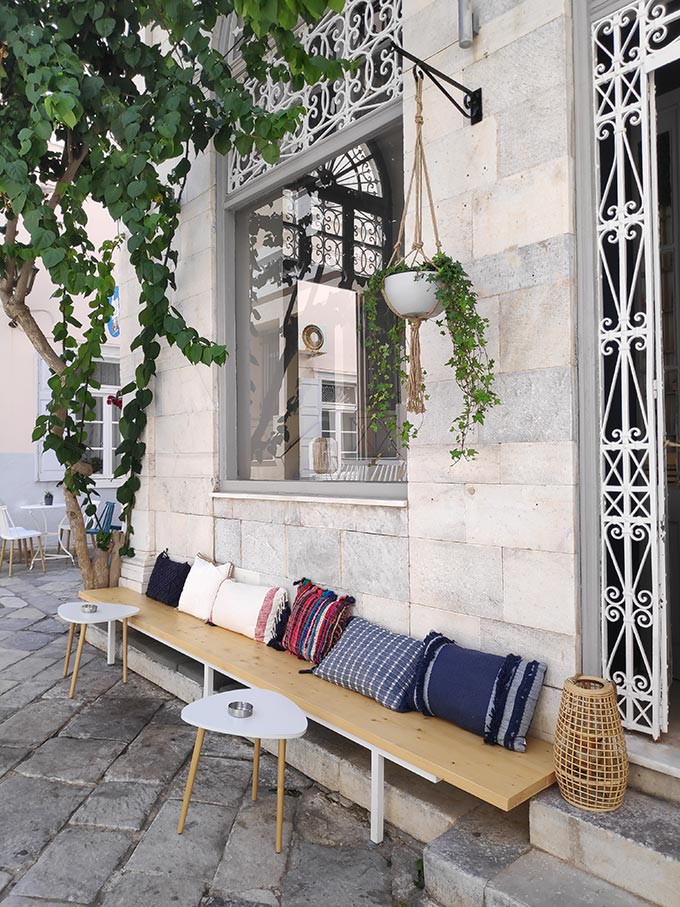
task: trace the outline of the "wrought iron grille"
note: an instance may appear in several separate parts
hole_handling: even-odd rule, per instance
[[[593,24],[594,112],[598,198],[597,235],[599,269],[600,367],[601,568],[603,672],[616,683],[623,725],[656,736],[666,728],[667,700],[666,611],[664,524],[663,423],[660,358],[661,349],[654,183],[656,175],[654,106],[650,93],[649,58],[678,38],[680,4],[638,0]]]
[[[269,80],[262,84],[252,80],[245,81],[257,105],[272,112],[294,106],[303,106],[306,111],[297,130],[282,140],[280,163],[284,162],[332,134],[340,131],[401,96],[402,92],[401,62],[390,46],[392,40],[400,41],[401,25],[401,0],[347,0],[342,13],[329,13],[313,27],[304,27],[302,42],[311,54],[362,61],[355,71],[332,83],[324,82],[293,92],[287,85]],[[227,192],[234,192],[271,168],[256,150],[245,156],[231,153],[229,159]]]

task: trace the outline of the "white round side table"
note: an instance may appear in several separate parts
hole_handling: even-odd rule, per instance
[[[178,826],[178,834],[183,831],[202,746],[206,730],[254,739],[255,743],[252,788],[252,800],[257,799],[261,739],[278,739],[277,807],[276,830],[276,853],[280,853],[282,847],[286,740],[302,736],[307,731],[307,719],[303,711],[289,699],[276,692],[257,688],[250,688],[211,695],[200,699],[184,707],[180,715],[184,721],[198,728]],[[228,712],[228,704],[235,701],[244,701],[253,705],[252,716],[245,718],[232,717]]]
[[[59,617],[70,624],[64,666],[63,678],[67,677],[76,624],[80,626],[80,632],[70,690],[68,698],[73,698],[75,691],[81,657],[86,635],[86,629],[89,624],[108,623],[117,620],[122,621],[122,644],[123,682],[127,684],[127,666],[128,618],[138,613],[139,609],[133,606],[107,602],[97,603],[97,611],[92,613],[82,611],[83,601],[74,601],[60,605],[57,612]]]

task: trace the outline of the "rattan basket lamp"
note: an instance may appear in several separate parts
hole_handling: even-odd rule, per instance
[[[560,791],[566,801],[578,807],[595,812],[606,812],[618,809],[623,801],[628,779],[628,759],[625,739],[618,710],[614,685],[609,680],[577,674],[565,681],[557,722],[554,747],[555,772]]]

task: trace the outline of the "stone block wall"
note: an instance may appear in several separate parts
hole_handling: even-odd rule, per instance
[[[289,586],[303,574],[357,596],[357,612],[398,631],[421,637],[435,627],[467,645],[545,659],[549,673],[533,730],[550,738],[563,679],[580,667],[576,517],[577,506],[573,119],[570,3],[565,0],[477,0],[481,31],[468,51],[457,47],[455,5],[445,0],[404,0],[404,47],[470,87],[484,89],[484,121],[472,128],[431,84],[425,88],[425,138],[444,249],[464,263],[479,294],[481,312],[490,319],[489,352],[496,362],[502,406],[491,414],[477,437],[478,459],[452,465],[450,426],[459,397],[447,361],[446,343],[433,324],[420,332],[430,397],[419,433],[408,455],[407,500],[400,505],[271,498],[252,495],[211,495],[219,468],[217,371],[188,365],[175,349],[162,353],[148,435],[149,455],[135,525],[138,557],[125,568],[125,582],[140,586],[157,551],[167,546],[175,557],[191,557],[200,549]],[[215,155],[205,155],[190,174],[181,233],[177,305],[200,330],[217,333],[215,218],[217,214]],[[407,68],[404,99],[405,169],[411,168],[413,141],[413,84]]]

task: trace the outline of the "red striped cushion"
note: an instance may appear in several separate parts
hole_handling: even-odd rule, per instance
[[[302,658],[317,664],[321,661],[339,639],[349,616],[354,599],[349,596],[338,597],[332,590],[322,588],[304,578],[296,583],[299,587],[295,602],[292,608],[283,642],[283,648]]]

